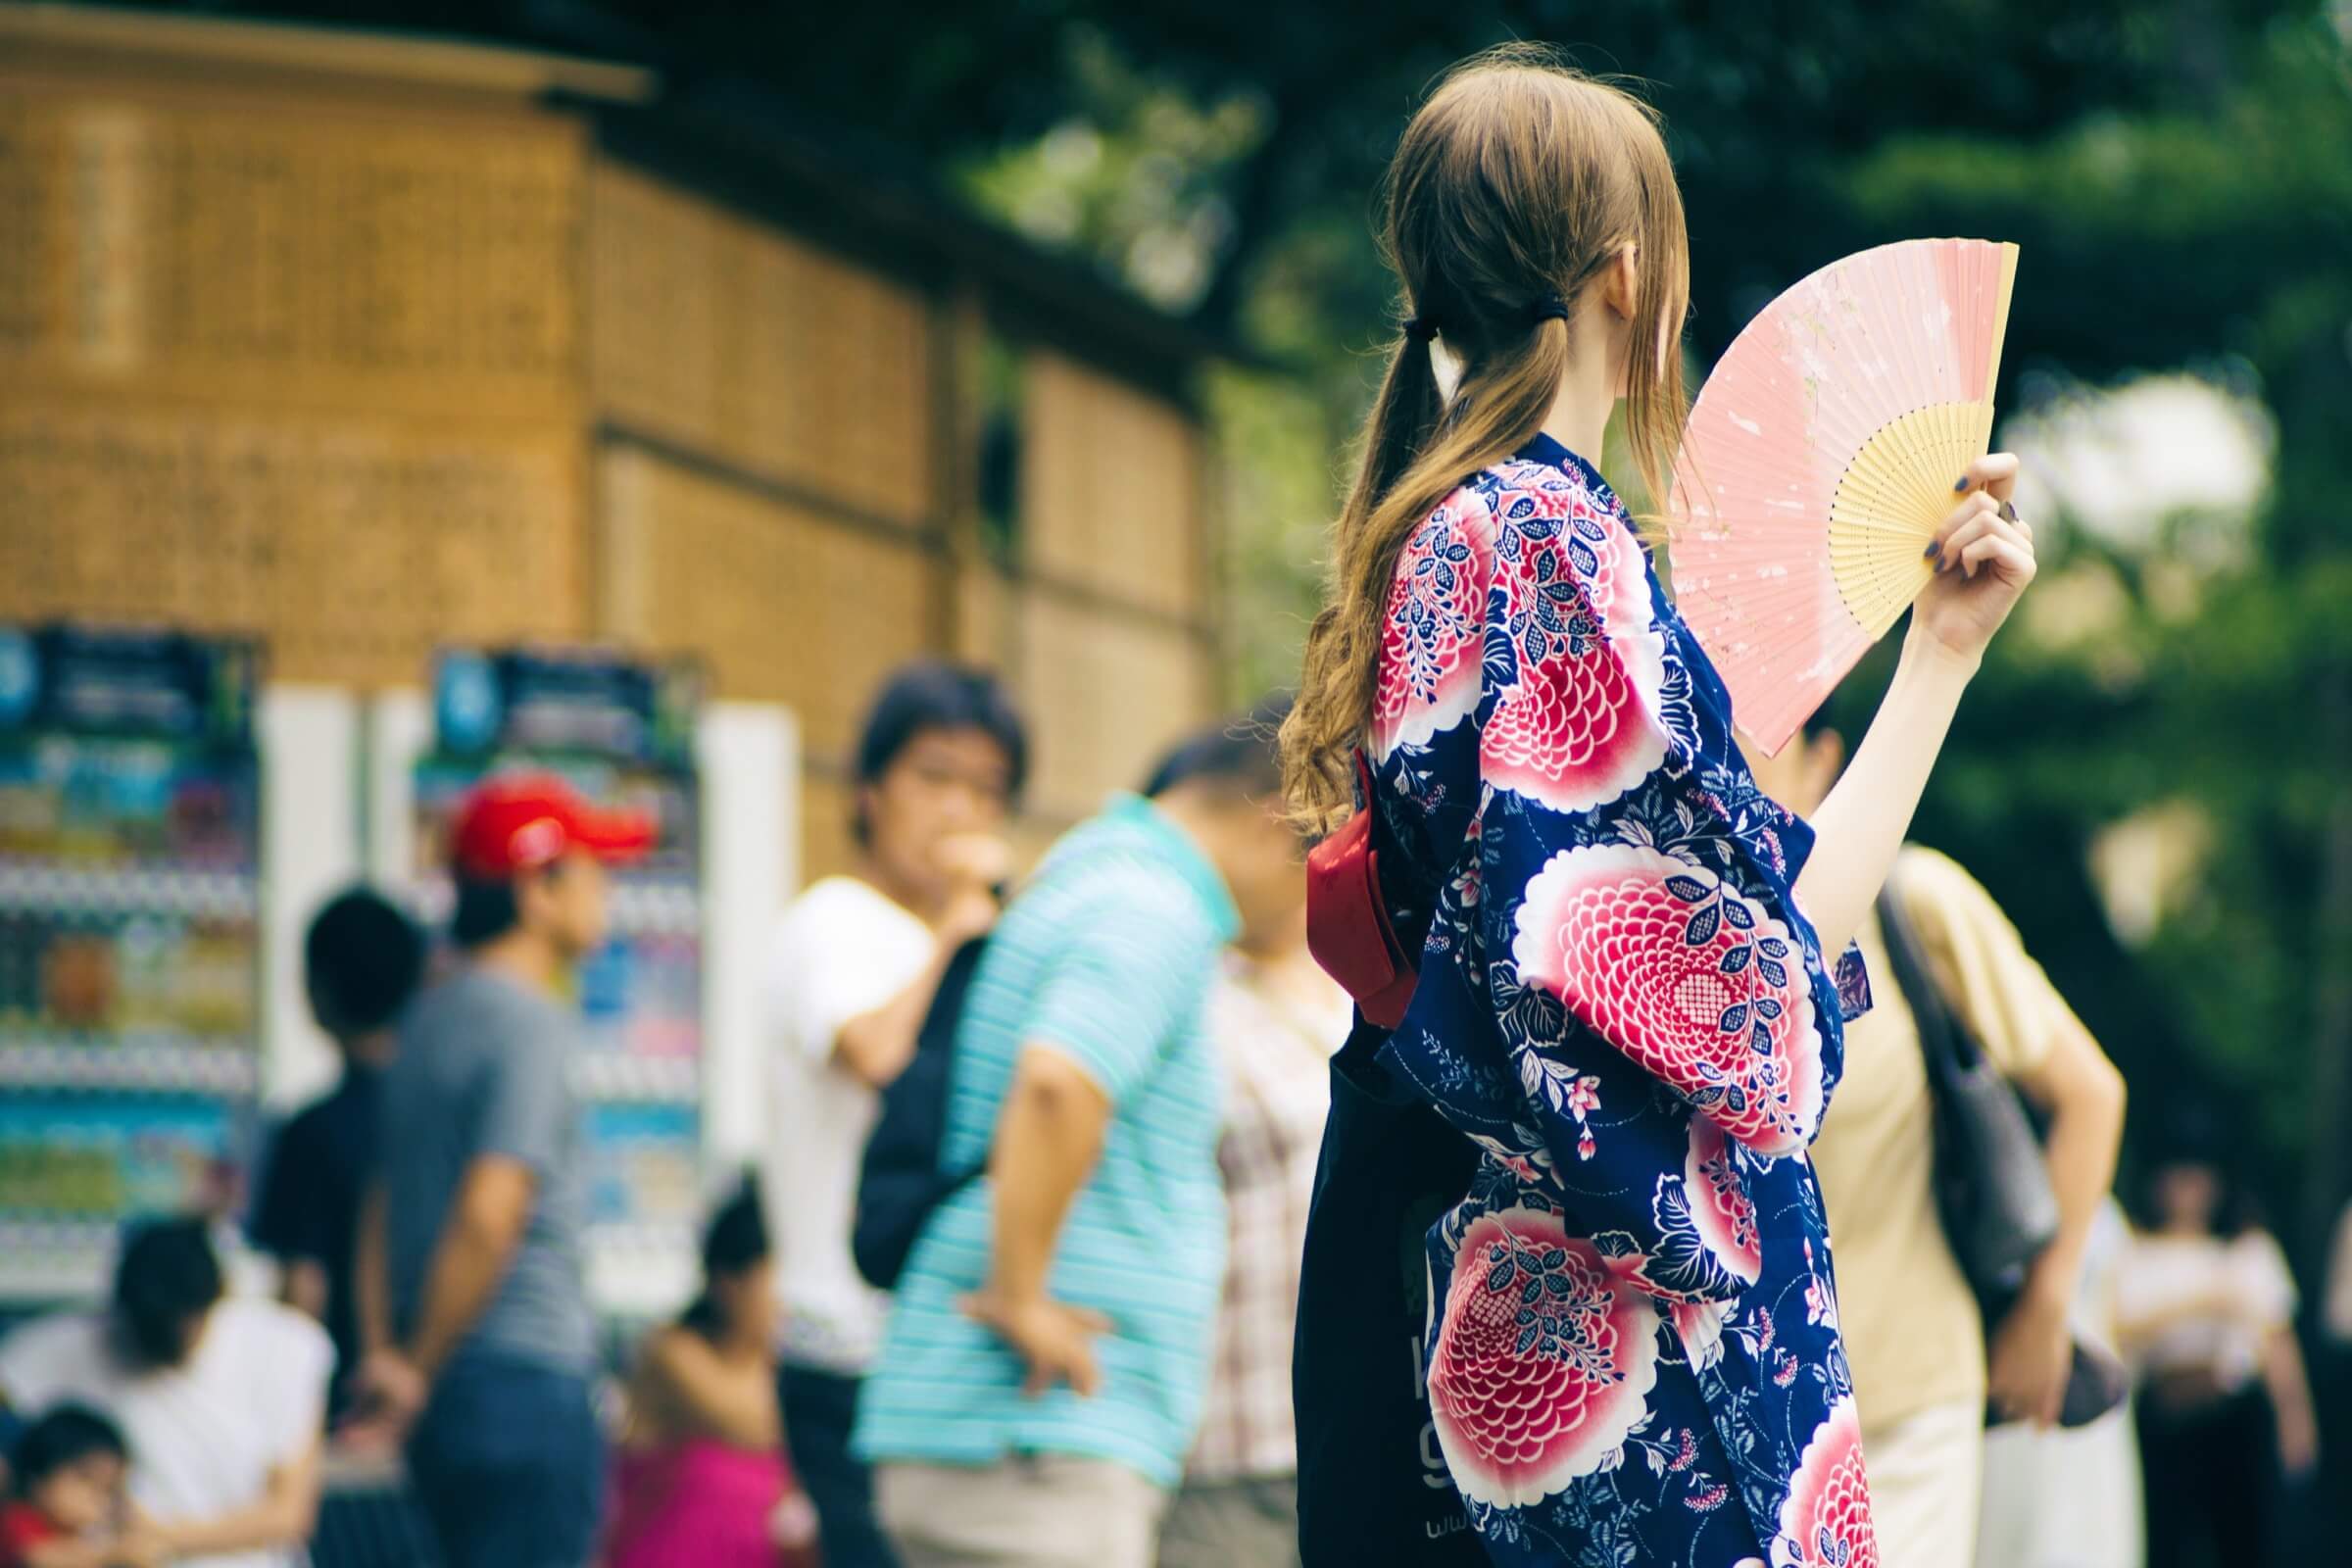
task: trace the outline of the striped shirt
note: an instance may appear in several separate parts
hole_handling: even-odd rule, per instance
[[[1062,1388],[1025,1398],[1018,1357],[956,1306],[988,1274],[994,1191],[985,1177],[968,1185],[934,1213],[909,1256],[877,1358],[860,1395],[855,1448],[867,1460],[985,1465],[1021,1451],[1078,1455],[1121,1462],[1162,1487],[1175,1484],[1198,1424],[1224,1261],[1225,1216],[1216,1159],[1221,1089],[1216,1055],[1203,1030],[1204,1003],[1239,919],[1218,874],[1186,835],[1146,801],[1124,796],[1060,841],[998,925],[968,996],[956,1043],[943,1168],[967,1167],[985,1160],[1019,1053],[1031,1044],[1058,1051],[1094,1077],[1114,1106],[1100,1159],[1062,1225],[1047,1288],[1057,1300],[1102,1312],[1113,1327],[1094,1344],[1102,1382],[1090,1399]]]
[[[1226,1077],[1227,1099],[1219,1160],[1229,1206],[1229,1257],[1201,1429],[1187,1471],[1193,1481],[1216,1482],[1296,1475],[1298,1462],[1292,1389],[1294,1340],[1304,1239],[1330,1097],[1330,1059],[1348,1038],[1353,1008],[1346,993],[1302,950],[1267,965],[1234,955],[1209,1006]]]

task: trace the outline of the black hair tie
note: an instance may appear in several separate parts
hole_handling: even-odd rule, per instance
[[[1404,335],[1414,343],[1426,345],[1434,341],[1440,333],[1436,321],[1426,318],[1416,316],[1405,322],[1403,326]]]
[[[1550,319],[1568,319],[1571,314],[1567,303],[1557,294],[1542,296],[1531,306],[1531,320],[1538,324]]]

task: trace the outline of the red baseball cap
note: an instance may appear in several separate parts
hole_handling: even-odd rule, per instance
[[[583,851],[610,864],[636,860],[653,847],[658,833],[651,814],[640,811],[606,811],[590,806],[564,779],[549,774],[507,774],[487,779],[466,796],[457,814],[452,837],[453,858],[462,873],[486,880],[499,880],[550,864],[571,851]]]

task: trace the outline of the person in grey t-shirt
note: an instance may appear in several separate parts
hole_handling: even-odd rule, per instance
[[[559,778],[510,775],[484,783],[461,807],[452,850],[457,898],[452,933],[465,962],[412,1004],[384,1084],[380,1171],[363,1216],[357,1285],[367,1352],[356,1384],[362,1423],[389,1441],[405,1437],[412,1482],[441,1540],[446,1568],[580,1568],[594,1546],[604,1454],[591,1401],[595,1326],[582,1280],[586,1171],[569,1071],[579,1025],[559,995],[563,979],[605,936],[608,863],[639,855],[653,840],[649,820],[592,810]]]

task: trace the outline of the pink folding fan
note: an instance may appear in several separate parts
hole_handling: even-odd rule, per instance
[[[1776,754],[1874,642],[1894,623],[1932,575],[1923,552],[1954,503],[1953,482],[1986,450],[2017,246],[1984,240],[1923,239],[1879,246],[1829,265],[1788,289],[1747,324],[1719,362],[1695,401],[1675,468],[1671,564],[1678,607],[1728,685],[1737,725],[1768,755]]]

